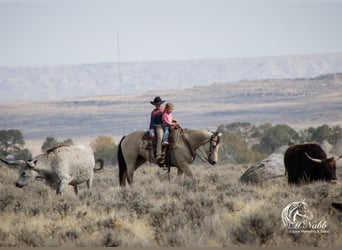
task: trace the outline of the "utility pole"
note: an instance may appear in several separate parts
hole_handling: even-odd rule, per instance
[[[117,47],[118,63],[118,70],[119,86],[119,91],[121,97],[122,94],[122,79],[121,72],[120,51],[119,33],[117,33]]]

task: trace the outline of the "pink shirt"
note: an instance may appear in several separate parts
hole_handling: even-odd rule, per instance
[[[167,126],[174,125],[172,113],[163,113],[162,118],[163,122],[163,126]]]

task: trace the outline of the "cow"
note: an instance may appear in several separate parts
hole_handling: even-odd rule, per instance
[[[288,178],[288,184],[296,184],[307,183],[315,181],[320,181],[337,182],[336,171],[336,161],[342,157],[342,155],[336,158],[335,157],[327,158],[326,154],[320,146],[316,143],[307,143],[303,144],[297,144],[289,147],[284,154],[285,174]]]
[[[86,182],[89,189],[91,188],[94,172],[103,169],[104,163],[102,159],[95,160],[93,151],[90,147],[82,145],[62,145],[49,149],[44,153],[37,156],[34,159],[25,161],[21,160],[7,161],[9,160],[0,159],[4,163],[11,166],[15,166],[19,167],[18,173],[19,177],[15,184],[17,187],[21,188],[34,181],[35,180],[41,180],[51,187],[56,190],[56,195],[61,195],[65,188],[68,184],[73,186],[75,194],[78,195],[78,184]],[[96,167],[96,163],[100,163],[100,167]]]

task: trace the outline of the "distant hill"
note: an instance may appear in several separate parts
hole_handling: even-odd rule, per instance
[[[87,97],[91,96],[110,95],[141,94],[151,90],[159,90],[181,89],[207,85],[217,82],[236,82],[244,80],[309,78],[328,73],[342,72],[342,52],[334,54],[308,55],[229,59],[212,59],[177,61],[133,62],[125,62],[120,65],[121,70],[119,75],[117,63],[110,63],[31,67],[0,67],[0,88],[1,96],[0,101],[4,102],[20,100],[62,100],[68,98]]]
[[[175,106],[174,116],[184,128],[206,128],[215,129],[222,124],[229,124],[235,122],[249,122],[256,125],[265,123],[280,124],[287,124],[295,128],[307,128],[311,126],[315,127],[325,124],[342,126],[342,73],[321,75],[314,78],[288,79],[270,79],[247,81],[219,83],[215,83],[205,86],[186,88],[179,90],[168,90],[152,91],[140,95],[104,96],[67,99],[58,101],[0,102],[0,129],[19,129],[23,132],[25,139],[40,141],[40,145],[45,138],[51,136],[59,139],[92,138],[102,135],[109,135],[118,138],[135,130],[147,130],[152,106],[149,102],[155,95],[159,95],[168,102],[173,102]]]

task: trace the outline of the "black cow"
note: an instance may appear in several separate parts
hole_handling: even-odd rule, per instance
[[[342,155],[335,159],[334,157],[328,158],[326,154],[323,150],[318,144],[314,143],[308,143],[304,144],[300,144],[294,145],[288,148],[285,153],[284,157],[285,169],[288,176],[288,184],[299,184],[303,182],[322,181],[337,181],[336,172],[336,161],[342,157]]]

